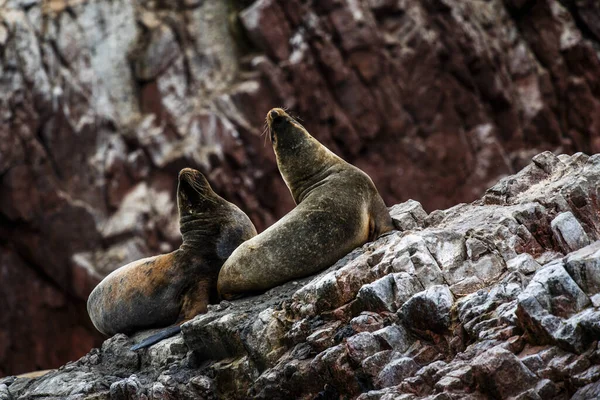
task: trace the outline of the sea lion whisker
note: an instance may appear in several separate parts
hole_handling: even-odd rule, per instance
[[[269,128],[268,124],[265,120],[265,123],[264,128],[261,134],[261,136],[264,136],[263,148],[264,147],[266,146],[266,137],[270,135],[267,135],[267,132]]]

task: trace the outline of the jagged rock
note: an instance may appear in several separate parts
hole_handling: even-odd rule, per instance
[[[381,344],[374,335],[368,332],[361,332],[347,339],[346,346],[350,359],[357,363],[358,363],[370,356],[382,350]]]
[[[350,322],[352,329],[356,332],[361,332],[365,331],[370,332],[376,331],[384,327],[384,321],[382,317],[378,314],[373,312],[362,312],[359,316],[353,318]]]
[[[596,274],[599,240],[573,252],[556,239],[551,222],[569,206],[590,240],[600,237],[600,226],[592,222],[600,205],[594,203],[600,174],[599,157],[543,155],[514,177],[510,187],[519,191],[505,193],[501,204],[483,201],[459,205],[444,211],[443,218],[404,232],[395,231],[361,247],[318,274],[281,285],[263,294],[210,306],[209,311],[183,324],[181,334],[134,353],[129,347],[154,331],[142,332],[131,339],[124,335],[114,336],[79,360],[38,378],[0,378],[0,393],[7,393],[13,398],[53,397],[92,398],[275,398],[344,397],[367,399],[481,399],[486,398],[561,399],[573,396],[594,396],[600,375],[599,362],[600,313],[596,306],[599,284]],[[478,281],[474,287],[463,283],[471,278],[466,271],[472,271]],[[91,254],[80,252],[81,264],[94,258]]]
[[[566,257],[564,267],[579,286],[587,295],[592,296],[597,295],[600,291],[600,240],[578,251],[571,253]]]
[[[453,296],[447,286],[437,285],[429,288],[425,291],[414,295],[402,306],[399,312],[404,323],[409,329],[417,331],[431,331],[441,333],[449,328],[451,316],[450,312],[454,302]]]
[[[589,244],[589,239],[579,222],[571,212],[568,212],[564,212],[558,215],[553,219],[551,224],[552,230],[556,239],[561,245],[565,253],[577,250]]]
[[[536,384],[538,379],[515,355],[508,351],[498,347],[494,347],[479,356],[473,360],[472,365],[475,379],[481,386],[485,388],[485,392],[489,393],[493,396],[500,398],[505,398],[519,394],[530,388]]]
[[[517,271],[523,274],[530,274],[537,271],[540,267],[540,265],[529,253],[523,253],[507,261],[507,269],[510,271]]]
[[[419,368],[413,359],[406,357],[400,357],[402,358],[395,359],[387,364],[378,375],[377,381],[380,387],[388,387],[397,385],[406,378],[414,374]]]
[[[531,282],[519,297],[517,313],[520,322],[526,330],[530,331],[534,337],[542,343],[553,343],[571,350],[581,351],[589,344],[589,339],[585,340],[585,335],[577,315],[590,304],[590,299],[575,282],[564,268],[562,262],[558,261],[545,266],[536,273]]]
[[[396,228],[402,231],[415,229],[419,227],[423,227],[426,219],[428,215],[427,214],[420,203],[414,200],[410,200],[390,207],[389,211]]]
[[[391,325],[376,331],[372,333],[383,345],[393,350],[401,353],[407,350],[412,342],[407,331],[400,325]]]
[[[594,382],[596,383],[591,383],[581,388],[573,395],[572,400],[590,400],[598,398],[600,395],[600,382]]]
[[[391,359],[398,358],[400,354],[390,350],[385,350],[374,354],[364,359],[361,363],[362,371],[371,377],[372,379],[376,378],[383,368],[383,367],[389,363]]]
[[[404,230],[440,224],[452,215],[436,209],[475,199],[500,177],[506,177],[483,197],[484,204],[509,204],[533,183],[588,162],[583,154],[568,159],[544,151],[597,153],[600,108],[597,7],[593,1],[466,0],[461,2],[402,1],[334,1],[260,0],[236,2],[185,0],[180,4],[150,1],[10,1],[0,4],[0,60],[2,104],[0,108],[0,236],[11,261],[11,275],[47,288],[44,298],[55,302],[52,308],[10,307],[0,326],[20,327],[0,340],[18,351],[0,352],[0,374],[17,373],[42,366],[53,367],[83,354],[102,339],[85,319],[85,299],[94,281],[114,266],[108,249],[120,249],[135,238],[142,240],[144,257],[177,248],[180,242],[169,221],[176,221],[174,177],[181,166],[197,167],[207,174],[217,192],[244,208],[261,231],[290,210],[294,203],[277,171],[273,153],[260,135],[265,114],[271,106],[289,106],[312,134],[338,154],[369,173],[388,205],[411,198],[420,201],[422,208],[412,201],[391,209],[398,226]],[[541,217],[553,219],[560,213],[572,213],[591,242],[598,240],[597,200],[584,195],[595,180],[572,181],[573,190],[549,192],[539,198]],[[488,285],[468,263],[455,272],[421,254],[408,254],[423,281],[429,276],[438,284],[448,284],[455,295],[467,295]],[[555,240],[551,230],[536,230],[538,220],[529,219],[504,226],[506,230],[518,229],[521,242],[514,254],[531,251],[535,258]],[[132,211],[121,224],[114,218],[123,201],[142,181],[164,197],[150,212]],[[476,264],[483,242],[469,234],[465,239],[469,259]],[[61,321],[41,334],[27,322],[48,319]],[[93,254],[94,263],[78,263],[76,254]],[[21,298],[20,287],[6,287],[7,297]],[[483,268],[500,266],[483,252]],[[47,337],[43,353],[29,344]],[[537,154],[533,163],[517,176],[511,175]]]
[[[127,378],[113,383],[110,387],[110,395],[111,399],[118,400],[141,400],[146,398],[142,385],[136,375],[133,375]]]
[[[10,393],[6,384],[0,384],[0,399],[5,400],[11,400],[12,398],[11,394]]]

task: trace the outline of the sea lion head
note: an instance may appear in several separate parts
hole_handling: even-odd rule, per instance
[[[273,108],[267,115],[267,122],[270,133],[270,137],[276,153],[279,152],[292,151],[302,145],[304,141],[312,137],[300,123],[280,108]]]
[[[227,201],[215,193],[202,173],[192,168],[185,168],[180,171],[177,193],[177,200],[180,218],[180,229],[183,239],[183,247],[191,249],[196,252],[202,252],[205,256],[216,257],[224,261],[238,245],[256,235],[256,229],[247,215],[235,205]]]
[[[214,198],[216,195],[212,190],[208,182],[202,173],[192,168],[185,168],[180,171],[178,178],[177,200],[180,217],[199,215],[206,212],[215,203]]]
[[[267,120],[271,139],[277,160],[278,167],[295,201],[299,203],[308,189],[317,181],[323,179],[328,170],[335,164],[346,163],[330,151],[313,137],[309,133],[300,123],[279,107],[268,111]]]

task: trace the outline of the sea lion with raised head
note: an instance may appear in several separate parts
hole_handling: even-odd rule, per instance
[[[246,214],[233,204],[223,199],[214,192],[203,175],[198,171],[186,167],[179,174],[177,200],[183,241],[180,248],[170,253],[137,260],[115,270],[97,285],[88,298],[87,307],[90,318],[97,329],[108,336],[119,332],[128,334],[144,329],[164,327],[192,318],[200,313],[206,312],[209,302],[217,301],[216,283],[219,271],[223,263],[240,244],[256,235],[255,227]],[[162,334],[161,338],[174,334],[179,329],[170,329],[168,334]]]
[[[305,128],[280,108],[274,108],[267,114],[267,122],[279,170],[297,205],[294,209],[273,225],[257,236],[245,242],[236,249],[222,267],[218,280],[218,292],[224,298],[234,298],[242,294],[264,291],[287,281],[308,276],[328,267],[355,248],[394,229],[388,210],[369,176],[358,168],[346,162],[326,148],[308,133]]]

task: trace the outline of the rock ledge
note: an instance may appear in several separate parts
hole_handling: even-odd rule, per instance
[[[39,378],[5,378],[0,381],[0,399],[60,398],[87,399],[339,398],[378,399],[480,399],[491,398],[538,399],[588,399],[600,397],[600,309],[600,155],[557,155],[547,152],[536,156],[528,167],[493,186],[480,201],[426,214],[414,200],[390,208],[398,230],[361,247],[318,275],[283,285],[262,295],[212,306],[209,312],[182,325],[182,334],[136,353],[128,349],[148,331],[133,339],[118,334],[79,360]]]

